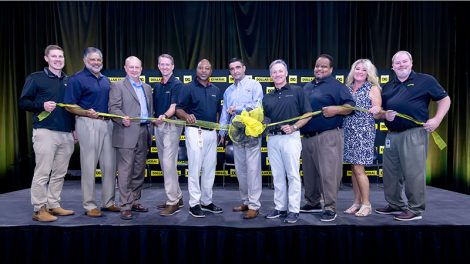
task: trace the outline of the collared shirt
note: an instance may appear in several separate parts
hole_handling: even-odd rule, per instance
[[[300,116],[306,113],[311,112],[311,108],[306,97],[304,95],[302,88],[294,85],[286,84],[285,86],[279,89],[276,88],[272,91],[264,96],[263,103],[264,113],[267,118],[269,118],[271,123],[277,122],[289,119]],[[297,121],[293,121],[285,124],[292,124]]]
[[[156,118],[162,115],[167,111],[171,104],[176,104],[178,101],[178,97],[180,90],[183,86],[182,82],[172,75],[165,84],[162,77],[162,82],[156,84],[153,94],[153,100],[155,115]]]
[[[217,122],[217,114],[220,113],[222,107],[221,106],[222,95],[218,87],[210,83],[205,87],[195,77],[194,80],[183,87],[180,92],[178,102],[175,108],[185,110],[189,114],[194,114],[197,120],[200,120],[212,122]]]
[[[140,115],[141,118],[147,118],[149,117],[147,103],[145,92],[143,86],[141,82],[139,80],[139,83],[134,82],[131,78],[127,77],[127,78],[133,87],[135,92],[136,92],[137,96],[138,97],[141,110]],[[149,122],[146,120],[141,120],[142,123]]]
[[[425,123],[429,117],[429,112],[428,107],[431,100],[438,101],[444,98],[448,95],[444,88],[439,84],[435,78],[430,75],[419,73],[412,71],[409,76],[408,79],[403,82],[399,81],[396,77],[383,86],[382,95],[382,104],[384,110],[393,110],[399,113],[408,115],[417,120]],[[397,117],[391,122],[385,120],[385,124],[390,131],[401,131],[420,126],[413,122],[403,118]]]
[[[108,102],[109,98],[110,82],[108,78],[101,74],[98,78],[86,68],[83,69],[69,78],[69,85],[70,89],[67,88],[64,99],[64,103],[69,104],[77,104],[82,108],[87,110],[91,108],[98,112],[104,113],[108,113]]]
[[[245,109],[254,109],[257,105],[262,103],[263,96],[263,92],[261,84],[257,81],[249,78],[246,75],[242,80],[229,86],[226,90],[223,97],[223,106],[221,114],[220,123],[222,125],[228,124],[231,118],[227,112],[227,109],[231,106],[235,106],[235,113],[239,114]],[[224,136],[225,132],[222,129],[219,133]]]
[[[355,107],[355,102],[347,87],[341,83],[332,76],[328,77],[324,78],[317,83],[316,80],[306,84],[303,89],[309,101],[313,111],[321,111],[323,107],[330,106],[335,106],[347,104]],[[337,115],[333,117],[326,118],[323,114],[313,116],[309,122],[301,128],[301,133],[308,133],[321,132],[335,128],[342,127],[344,116],[342,115]]]
[[[50,130],[66,132],[72,132],[74,125],[74,119],[72,114],[67,111],[62,107],[57,106],[49,115],[49,116],[41,121],[39,121],[37,117],[44,109],[44,102],[49,101],[53,101],[57,103],[62,103],[64,98],[64,92],[70,88],[67,88],[68,77],[62,71],[60,77],[52,73],[47,67],[42,71],[36,72],[29,75],[26,79],[19,101],[20,108],[34,113],[33,118],[33,128],[45,128]]]

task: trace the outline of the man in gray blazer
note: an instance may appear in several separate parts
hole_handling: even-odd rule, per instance
[[[131,56],[126,59],[124,69],[128,75],[122,80],[111,84],[109,99],[109,113],[124,116],[124,118],[112,118],[115,123],[113,133],[112,143],[116,150],[116,156],[118,172],[118,183],[120,195],[121,207],[121,218],[125,220],[129,220],[133,218],[132,211],[143,212],[148,212],[148,208],[146,208],[139,203],[144,180],[144,174],[145,164],[149,146],[151,145],[152,126],[149,121],[144,119],[135,121],[129,118],[134,117],[147,118],[152,116],[153,112],[152,92],[151,87],[140,80],[140,76],[142,71],[142,63],[136,56]]]

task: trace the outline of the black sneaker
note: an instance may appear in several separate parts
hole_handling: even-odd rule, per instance
[[[334,221],[337,215],[335,211],[329,210],[325,210],[321,216],[320,220],[324,222]]]
[[[219,207],[212,203],[208,205],[203,205],[201,206],[203,211],[206,211],[211,212],[215,214],[219,214],[224,212],[223,211],[222,208]]]
[[[375,212],[379,214],[386,215],[398,214],[402,213],[402,210],[398,210],[393,208],[389,205],[384,206],[386,207],[381,208],[377,208],[376,207]]]
[[[268,219],[272,219],[282,217],[286,217],[287,215],[287,211],[284,211],[274,210],[272,211],[264,217],[266,217]]]
[[[300,212],[303,213],[318,213],[323,211],[321,205],[317,206],[313,206],[309,204],[306,204],[300,207]]]
[[[285,223],[296,223],[298,221],[299,217],[299,213],[297,213],[289,212],[287,216],[284,220]]]
[[[200,205],[196,205],[194,206],[189,208],[189,212],[192,216],[197,218],[201,218],[205,217],[205,215],[203,211],[202,212],[201,207]]]

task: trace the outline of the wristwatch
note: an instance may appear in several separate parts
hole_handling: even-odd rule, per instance
[[[298,128],[295,124],[293,125],[292,126],[295,132],[296,131],[298,130]]]

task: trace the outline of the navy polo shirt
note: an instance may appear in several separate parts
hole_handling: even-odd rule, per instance
[[[194,114],[197,120],[200,120],[212,122],[217,122],[217,113],[220,114],[222,106],[221,105],[222,95],[218,87],[209,82],[207,87],[203,86],[196,78],[194,80],[183,87],[180,91],[178,103],[175,108],[185,110],[189,114]]]
[[[406,81],[400,82],[396,77],[383,86],[382,93],[382,105],[384,110],[393,110],[399,113],[405,114],[412,117],[417,120],[425,123],[429,117],[429,112],[428,107],[431,100],[438,101],[448,96],[448,94],[435,78],[429,75],[420,73],[415,73],[413,70]],[[397,117],[391,122],[385,120],[385,124],[390,131],[401,131],[420,126],[413,122],[403,118]]]
[[[86,110],[91,109],[91,108],[98,112],[104,113],[108,113],[108,102],[109,98],[110,82],[108,78],[101,74],[98,78],[85,67],[83,70],[70,77],[69,84],[70,89],[66,90],[64,101],[67,104],[75,104]]]
[[[304,95],[302,88],[294,85],[286,84],[285,86],[279,89],[275,88],[274,90],[267,94],[263,98],[263,103],[264,115],[269,118],[271,123],[273,123],[289,119],[300,116],[306,113],[311,112],[311,108],[309,103]],[[288,124],[293,124],[297,121],[293,121]]]
[[[321,80],[317,84],[316,80],[306,84],[303,89],[309,101],[313,111],[320,111],[323,107],[330,106],[334,106],[347,104],[355,107],[355,102],[347,87],[330,75],[330,76]],[[342,127],[344,116],[342,115],[337,115],[333,117],[327,118],[322,114],[320,114],[313,117],[306,125],[301,128],[301,133],[312,133],[321,132],[339,127]]]
[[[157,83],[154,89],[153,96],[153,100],[155,113],[155,117],[158,117],[166,112],[170,106],[170,105],[178,102],[178,98],[179,92],[183,86],[182,82],[172,75],[166,83]]]
[[[73,115],[61,107],[56,107],[49,115],[49,116],[41,121],[39,121],[37,117],[44,109],[44,102],[49,101],[53,101],[57,103],[62,103],[64,98],[64,94],[67,89],[67,85],[68,77],[62,72],[60,77],[54,74],[46,67],[43,71],[36,72],[29,75],[26,79],[19,101],[20,108],[27,111],[33,112],[33,128],[43,128],[55,131],[70,132],[73,130],[74,124],[74,120]]]

